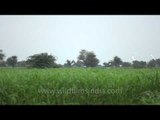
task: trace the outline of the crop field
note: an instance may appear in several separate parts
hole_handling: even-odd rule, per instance
[[[136,105],[143,104],[147,105],[160,104],[160,69],[156,68],[150,69],[144,69],[122,68],[66,68],[44,69],[38,69],[16,68],[0,68],[0,104],[3,105]]]

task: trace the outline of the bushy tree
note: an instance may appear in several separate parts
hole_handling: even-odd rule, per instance
[[[105,62],[102,64],[106,67],[110,67],[109,66],[107,62]]]
[[[0,50],[0,61],[3,61],[5,56],[5,53],[4,55],[3,50]]]
[[[6,62],[4,61],[0,61],[0,67],[6,67]]]
[[[27,65],[28,63],[29,67],[42,68],[49,68],[57,66],[55,65],[56,63],[55,62],[56,60],[54,56],[50,55],[49,55],[46,53],[39,53],[41,54],[37,54],[30,56],[29,57],[27,60]]]
[[[157,65],[156,60],[153,59],[149,61],[147,65],[147,67],[156,67],[156,63]]]
[[[64,66],[60,64],[56,64],[56,62],[53,66],[53,68],[60,68]]]
[[[105,62],[103,63],[104,67],[111,67],[113,62],[111,61],[107,62]]]
[[[134,62],[133,60],[133,68],[145,68],[146,66],[146,62],[144,61],[139,61],[135,60]]]
[[[18,59],[17,61],[17,56],[12,56],[8,58],[7,61],[7,65],[10,66],[15,67],[17,63]]]
[[[116,67],[120,67],[120,66],[122,62],[121,58],[120,58],[117,56],[116,55],[113,59],[113,65]]]
[[[156,67],[160,67],[160,58],[158,59],[156,59]]]
[[[78,62],[75,62],[74,66],[79,67],[83,67],[84,65],[84,63],[82,61],[78,60],[76,61]]]
[[[87,52],[86,58],[84,62],[84,63],[86,66],[87,67],[96,67],[98,65],[99,61],[96,57],[96,55],[92,52]]]
[[[17,63],[17,67],[26,67],[26,61],[22,60],[24,61],[18,61]]]
[[[70,61],[72,60],[66,60],[66,63],[63,65],[66,67],[72,67],[75,63],[75,61],[74,60]]]
[[[83,49],[83,50],[80,51],[80,55],[78,57],[78,62],[79,60],[82,64],[83,62],[83,66],[90,67],[96,67],[98,65],[99,61],[96,57],[95,53],[93,52],[87,51]]]
[[[80,53],[78,57],[78,60],[83,62],[83,64],[85,60],[87,55],[87,51],[84,49],[83,49],[78,53]]]
[[[5,55],[1,49],[0,51],[0,67],[5,67],[6,66],[6,62],[4,60]]]
[[[129,62],[122,62],[122,67],[131,67],[131,63]]]

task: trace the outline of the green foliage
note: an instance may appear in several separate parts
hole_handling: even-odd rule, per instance
[[[0,67],[5,67],[6,66],[6,62],[4,61],[5,55],[3,52],[3,50],[0,50]]]
[[[27,65],[26,66],[26,61],[18,61],[17,63],[17,67],[26,67]]]
[[[160,58],[158,59],[156,59],[156,66],[159,67],[160,67]]]
[[[83,61],[84,62],[86,58],[87,52],[87,51],[83,49],[80,51],[80,55],[78,56],[78,60]]]
[[[80,55],[78,57],[79,64],[80,62],[83,63],[83,66],[90,67],[96,67],[98,65],[99,61],[96,57],[95,53],[93,52],[87,51],[83,49],[83,50],[80,51]]]
[[[121,67],[120,66],[122,62],[121,58],[120,58],[117,56],[116,55],[113,59],[113,66],[117,67]]]
[[[128,66],[128,63],[124,62],[124,65],[123,63],[121,59],[122,58],[120,58],[117,56],[115,56],[112,61],[111,59],[108,63],[104,62],[103,65],[106,67],[121,67],[119,66],[123,64],[125,67],[126,63]]]
[[[5,53],[4,55],[3,50],[0,50],[0,61],[4,61],[3,60],[5,56]]]
[[[122,67],[131,67],[131,63],[129,62],[122,62]]]
[[[156,60],[152,59],[152,61],[151,59],[147,65],[149,67],[156,67]]]
[[[87,52],[85,62],[84,60],[84,65],[85,63],[86,67],[96,67],[98,65],[99,61],[96,57],[97,56],[93,53],[95,52]]]
[[[138,104],[160,104],[160,97],[159,99],[160,91],[160,69],[142,69],[120,68],[103,69],[99,68],[75,68],[41,69],[33,69],[17,68],[13,69],[9,68],[0,68],[0,104],[3,105],[71,105],[105,105],[103,104],[110,105],[124,105],[129,104],[133,105]]]
[[[12,56],[8,58],[7,61],[6,61],[8,66],[10,66],[15,67],[17,63],[18,59],[17,61],[17,56]]]
[[[65,64],[63,65],[66,67],[72,67],[75,63],[75,61],[74,60],[70,61],[72,60],[67,60]]]
[[[110,67],[110,64],[105,62],[102,64],[106,67]]]
[[[6,67],[6,62],[4,61],[0,61],[0,67]]]
[[[60,68],[64,66],[60,64],[56,64],[56,62],[53,66],[53,68]]]
[[[135,60],[134,62],[133,60],[133,68],[145,68],[146,66],[146,62],[144,61],[139,61]]]
[[[84,65],[84,64],[81,60],[77,60],[77,62],[75,62],[74,66],[79,67],[83,67]]]
[[[54,56],[50,55],[49,55],[46,53],[39,53],[41,54],[36,54],[32,56],[29,57],[27,61],[27,65],[28,63],[29,67],[40,68],[49,68],[57,66],[55,65],[56,63],[55,62],[56,60]]]

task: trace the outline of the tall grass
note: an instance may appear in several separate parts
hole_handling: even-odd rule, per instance
[[[68,68],[46,69],[31,69],[19,68],[15,69],[9,68],[0,68],[0,104],[5,105],[5,104],[32,105],[66,105],[71,104],[76,105],[74,104],[83,105],[116,104],[132,104],[130,105],[139,104],[160,104],[160,69],[143,69],[121,68],[102,69],[100,68]]]

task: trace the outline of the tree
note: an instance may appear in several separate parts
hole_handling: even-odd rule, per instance
[[[60,68],[64,65],[54,63],[53,68]]]
[[[103,64],[105,67],[109,67],[108,63],[104,62]]]
[[[75,63],[75,61],[74,60],[70,61],[72,60],[66,60],[66,64],[65,62],[64,66],[69,67],[73,66]]]
[[[61,64],[56,64],[55,68],[60,68],[64,66]]]
[[[66,65],[69,67],[71,67],[71,63],[72,64],[70,60],[65,61],[68,63]]]
[[[6,62],[4,61],[0,61],[0,67],[6,67]]]
[[[104,62],[103,65],[106,67],[111,67],[111,66],[110,62],[106,63],[108,62]]]
[[[139,61],[135,60],[134,62],[133,60],[133,67],[136,68],[142,68],[146,67],[146,62],[144,61]]]
[[[87,52],[86,59],[85,57],[84,63],[86,67],[96,67],[98,65],[99,61],[96,57],[97,56],[93,53],[95,52]]]
[[[15,67],[17,63],[17,56],[12,56],[8,58],[7,61],[7,65],[10,66]]]
[[[116,67],[120,67],[120,66],[122,62],[121,58],[120,58],[117,56],[116,55],[113,59],[113,65]]]
[[[95,53],[93,52],[87,51],[83,49],[83,50],[80,51],[80,55],[78,57],[78,61],[81,65],[82,62],[83,66],[90,67],[94,67],[98,65],[99,61],[96,57]]]
[[[78,60],[83,62],[83,64],[85,60],[87,55],[87,51],[83,49],[80,51],[80,55],[78,56]]]
[[[3,50],[0,50],[0,67],[5,67],[6,66],[6,62],[4,61],[5,55],[3,52]]]
[[[107,63],[108,62],[105,62],[102,64],[106,67],[110,67],[114,66],[113,60],[111,60]]]
[[[160,67],[160,58],[158,59],[156,59],[156,67]]]
[[[54,64],[56,64],[55,61],[56,61],[55,56],[49,55],[46,53],[39,53],[41,54],[37,54],[30,56],[29,57],[27,60],[27,64],[28,62],[29,67],[42,68],[49,68],[57,66]]]
[[[0,61],[4,61],[3,60],[5,56],[5,53],[4,55],[3,50],[0,50]]]
[[[147,65],[149,67],[156,67],[156,63],[157,65],[156,60],[153,59],[149,61]]]
[[[26,67],[26,61],[22,60],[24,61],[18,61],[17,64],[18,67]]]
[[[122,67],[131,67],[131,63],[129,62],[122,62]]]
[[[84,65],[84,63],[82,61],[78,60],[76,61],[78,62],[75,62],[74,66],[81,67],[85,66]]]

